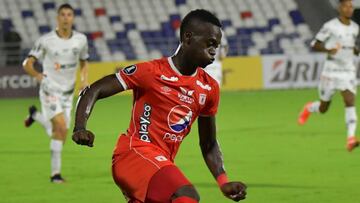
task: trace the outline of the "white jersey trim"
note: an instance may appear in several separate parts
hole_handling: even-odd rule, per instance
[[[170,57],[166,58],[168,59],[168,62],[171,68],[177,73],[182,76],[184,75],[180,73],[180,72],[176,67],[173,62],[172,58]],[[192,77],[196,76],[197,72],[197,70],[190,76]]]
[[[128,88],[125,82],[121,76],[119,72],[115,74],[118,80],[122,86],[124,90],[127,90]]]

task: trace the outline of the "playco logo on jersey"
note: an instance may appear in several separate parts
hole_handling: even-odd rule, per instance
[[[182,132],[190,126],[191,121],[193,114],[193,113],[190,108],[184,105],[179,105],[174,107],[170,110],[170,111],[168,115],[168,125],[169,127],[173,132],[180,133]]]
[[[151,123],[150,119],[151,115],[151,111],[152,109],[150,105],[146,104],[144,104],[144,110],[143,114],[140,118],[140,128],[139,130],[140,140],[147,142],[151,142],[150,137],[149,139],[149,134],[148,130],[149,126]]]

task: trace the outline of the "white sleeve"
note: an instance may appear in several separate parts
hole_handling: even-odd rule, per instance
[[[86,37],[85,36],[85,41],[83,47],[80,52],[80,60],[87,60],[89,58],[88,49],[88,42]]]
[[[43,37],[40,37],[35,43],[35,44],[31,50],[30,51],[28,55],[28,56],[32,56],[39,60],[42,60],[45,54],[45,47],[43,41]]]
[[[327,24],[324,24],[320,31],[316,34],[315,39],[316,40],[323,42],[327,40],[331,35],[331,25],[330,27],[329,23],[325,23]]]

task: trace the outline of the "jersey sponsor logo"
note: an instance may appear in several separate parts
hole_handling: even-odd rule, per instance
[[[150,120],[152,107],[149,105],[145,103],[144,106],[144,110],[143,114],[140,118],[140,128],[139,132],[140,140],[147,142],[151,142],[149,135],[148,129],[151,122]]]
[[[169,127],[173,132],[180,133],[182,132],[190,126],[193,114],[192,110],[187,106],[185,105],[177,105],[171,109],[168,115],[168,125]]]
[[[197,80],[196,83],[197,85],[201,87],[201,88],[206,90],[211,91],[212,88],[207,84],[205,86],[201,81]]]
[[[182,93],[183,94],[188,96],[192,96],[194,92],[194,90],[188,90],[184,89],[186,88],[180,87],[180,89]]]
[[[166,142],[176,142],[174,143],[178,142],[182,142],[183,140],[183,136],[181,135],[177,135],[170,133],[165,133],[164,137],[163,135],[163,140]]]
[[[204,105],[205,104],[207,95],[205,94],[200,93],[199,96],[199,103],[200,105]]]
[[[77,67],[77,63],[67,64],[61,64],[57,62],[55,62],[54,65],[56,71],[60,71],[60,69],[68,69],[75,68]]]
[[[165,81],[175,82],[179,80],[178,77],[173,76],[171,77],[170,78],[163,75],[162,74],[160,78]]]
[[[135,65],[131,65],[133,66],[129,66],[123,69],[123,72],[127,75],[131,75],[135,73],[137,69],[137,66]]]
[[[156,155],[155,159],[160,162],[167,161],[168,160],[165,156],[161,155],[157,156]]]
[[[191,104],[194,102],[194,99],[188,96],[184,95],[180,93],[178,93],[178,97],[180,100],[181,101],[186,103]]]

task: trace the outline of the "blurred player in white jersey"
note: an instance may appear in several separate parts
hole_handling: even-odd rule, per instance
[[[226,56],[228,52],[228,43],[224,32],[221,29],[222,34],[221,43],[217,49],[216,50],[215,61],[211,64],[207,66],[204,70],[213,78],[218,82],[219,86],[221,86],[222,82],[222,61]]]
[[[61,153],[66,137],[67,132],[70,126],[70,117],[73,100],[73,95],[76,77],[77,68],[80,61],[81,83],[81,88],[87,87],[88,62],[87,64],[88,54],[88,45],[86,35],[72,30],[74,19],[74,9],[68,4],[63,4],[58,8],[57,25],[56,30],[49,32],[38,39],[23,64],[25,71],[30,75],[37,79],[40,84],[40,89],[39,93],[41,105],[41,112],[37,110],[35,106],[29,107],[29,115],[25,121],[25,127],[31,126],[34,121],[38,121],[45,129],[50,138],[51,164],[51,182],[58,183],[65,182],[61,175]],[[39,72],[34,69],[34,63],[38,60],[42,62],[43,72]]]
[[[330,105],[332,97],[336,91],[340,91],[344,101],[345,107],[345,119],[347,127],[347,150],[351,151],[359,145],[359,141],[356,139],[355,134],[357,123],[357,115],[355,107],[355,100],[357,88],[356,74],[357,70],[355,66],[354,59],[359,53],[356,43],[359,33],[359,26],[351,20],[354,11],[352,0],[339,0],[339,16],[325,23],[315,38],[312,44],[313,48],[318,51],[327,53],[328,57],[324,64],[323,70],[320,78],[319,91],[320,101],[310,102],[306,104],[298,119],[298,123],[301,125],[305,124],[311,113],[325,113],[328,109]]]

